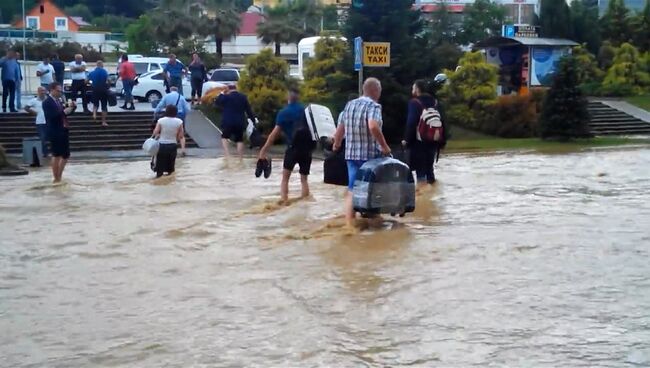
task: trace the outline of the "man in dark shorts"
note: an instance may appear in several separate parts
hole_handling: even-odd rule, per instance
[[[54,82],[49,87],[50,91],[50,95],[43,101],[42,105],[47,127],[47,136],[50,142],[51,153],[53,158],[52,161],[53,182],[58,184],[61,180],[63,171],[70,156],[68,115],[74,112],[76,105],[74,101],[71,102],[69,107],[65,107],[61,99],[63,93],[61,84]]]
[[[228,141],[234,141],[237,145],[237,149],[240,159],[243,159],[243,151],[244,147],[243,138],[247,125],[247,117],[253,121],[257,120],[254,115],[246,95],[238,92],[235,86],[229,86],[228,90],[221,93],[215,101],[215,105],[222,108],[222,142],[226,158],[230,157],[229,152]]]
[[[259,154],[259,159],[266,159],[268,150],[280,135],[284,135],[287,146],[284,157],[283,168],[283,174],[281,184],[281,201],[287,204],[288,198],[289,180],[296,165],[299,165],[299,170],[301,182],[301,197],[308,197],[310,193],[308,182],[312,160],[313,143],[306,124],[304,107],[299,101],[299,91],[291,89],[288,93],[288,105],[277,114],[276,119],[276,124]]]
[[[96,122],[98,109],[101,105],[102,117],[102,126],[107,127],[108,125],[106,121],[108,110],[108,98],[109,90],[108,73],[104,68],[103,61],[99,60],[96,64],[96,68],[88,74],[87,80],[92,82],[93,121],[94,119]]]

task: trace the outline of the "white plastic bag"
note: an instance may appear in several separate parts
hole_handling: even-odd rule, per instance
[[[149,138],[144,142],[142,147],[146,155],[153,156],[157,155],[159,148],[159,141],[153,138]]]
[[[255,128],[255,124],[254,123],[251,119],[247,119],[248,123],[246,130],[246,138],[250,140],[250,138]]]

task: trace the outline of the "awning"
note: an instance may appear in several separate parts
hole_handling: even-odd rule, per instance
[[[474,48],[504,47],[521,45],[528,46],[545,46],[549,47],[578,46],[579,44],[573,41],[565,39],[545,38],[532,38],[514,37],[510,38],[506,37],[492,37],[485,40],[477,42],[473,47]]]

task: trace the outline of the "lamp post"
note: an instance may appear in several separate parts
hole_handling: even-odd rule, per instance
[[[23,38],[22,47],[23,51],[22,53],[24,62],[26,59],[26,44],[25,46],[26,40],[26,23],[25,4],[25,0],[22,0],[22,9],[23,29]]]

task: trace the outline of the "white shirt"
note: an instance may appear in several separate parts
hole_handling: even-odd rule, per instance
[[[86,79],[86,72],[72,72],[71,70],[71,79],[74,80],[82,80]],[[69,67],[72,71],[72,68],[76,68],[82,66],[86,66],[86,64],[83,60],[80,65],[75,62],[77,61],[73,61],[69,63]]]
[[[55,72],[53,66],[50,64],[45,65],[44,63],[40,63],[37,67],[37,71],[38,71],[45,74],[40,75],[40,81],[41,85],[48,85],[54,81],[54,74]]]
[[[159,123],[161,128],[159,142],[161,144],[177,144],[177,134],[179,129],[182,124],[182,120],[177,118],[163,117],[158,120],[158,125]]]
[[[26,106],[30,107],[30,109],[36,112],[37,112],[36,119],[35,121],[36,125],[41,125],[46,124],[46,120],[44,114],[42,106],[43,100],[39,99],[38,96],[31,99]]]

